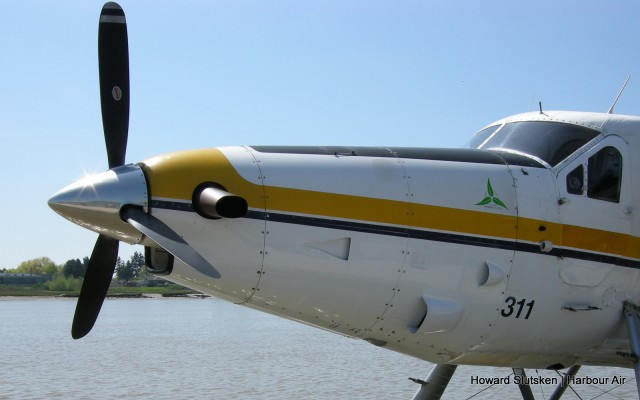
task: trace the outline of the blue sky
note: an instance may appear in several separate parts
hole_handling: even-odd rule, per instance
[[[640,115],[640,3],[631,0],[605,1],[394,1],[327,0],[323,1],[121,1],[128,20],[132,91],[128,163],[175,150],[226,145],[267,144],[462,147],[473,132],[498,118],[536,108],[540,100],[544,108],[606,112],[627,75],[633,76],[615,112]],[[24,260],[47,255],[58,263],[90,255],[97,235],[67,222],[49,209],[46,200],[59,189],[86,174],[107,169],[102,132],[97,79],[97,25],[102,1],[1,1],[0,48],[0,165],[2,173],[0,268],[12,268]],[[123,245],[120,254],[126,257],[142,247]]]

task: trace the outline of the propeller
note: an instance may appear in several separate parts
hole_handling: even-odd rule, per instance
[[[103,127],[108,159],[109,169],[119,166],[124,165],[128,133],[130,98],[128,47],[127,29],[125,15],[121,7],[112,1],[104,5],[100,16],[98,40],[100,92]]]
[[[127,29],[124,11],[117,3],[109,2],[103,6],[100,16],[98,42],[100,93],[103,126],[109,169],[124,165],[128,132],[130,98],[129,91],[129,74]],[[119,241],[101,234],[97,240],[90,258],[76,307],[72,327],[72,337],[77,340],[89,333],[96,321],[114,273],[118,255]]]
[[[77,339],[84,337],[92,328],[96,321],[114,273],[118,255],[119,241],[108,237],[104,235],[99,235],[91,255],[78,300],[72,325],[72,338]]]
[[[138,194],[132,194],[132,187],[145,186],[141,170],[135,166],[124,166],[128,134],[130,96],[127,34],[125,14],[118,4],[111,2],[104,4],[100,17],[98,41],[100,92],[104,135],[108,159],[109,171],[95,177],[89,182],[81,182],[67,187],[50,199],[49,205],[63,216],[81,225],[100,232],[89,261],[77,304],[72,326],[72,337],[77,340],[89,333],[96,321],[113,277],[118,256],[119,240],[113,237],[123,238],[119,224],[126,222],[138,233],[145,235],[179,259],[207,276],[219,279],[220,273],[173,230],[159,219],[146,212],[140,204]],[[141,190],[145,204],[148,195]],[[93,190],[84,190],[88,184]]]
[[[162,247],[169,250],[173,255],[194,268],[203,274],[215,278],[221,278],[220,273],[175,232],[160,220],[148,214],[138,207],[126,207],[122,213],[122,218],[137,229]]]

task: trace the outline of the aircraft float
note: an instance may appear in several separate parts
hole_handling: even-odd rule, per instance
[[[566,370],[565,377],[573,377],[581,365],[635,368],[636,381],[640,381],[638,313],[640,272],[640,183],[633,171],[640,171],[640,117],[604,113],[538,111],[509,117],[491,124],[474,135],[469,149],[356,147],[242,146],[183,151],[153,157],[135,164],[125,164],[129,111],[129,85],[127,31],[124,11],[115,3],[107,3],[101,13],[99,34],[99,69],[102,114],[109,170],[66,187],[49,199],[50,207],[65,218],[99,234],[88,265],[73,321],[72,338],[81,338],[92,329],[113,276],[120,242],[144,245],[147,270],[186,287],[268,313],[355,338],[436,364],[414,399],[440,399],[457,365],[510,367],[520,377],[526,368]],[[521,385],[524,399],[534,398],[529,387]],[[567,385],[560,385],[551,398],[559,398]]]

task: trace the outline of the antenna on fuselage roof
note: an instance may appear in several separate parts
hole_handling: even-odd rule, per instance
[[[609,114],[613,114],[613,111],[616,104],[618,100],[625,88],[627,84],[630,79],[630,75],[629,75],[624,83],[622,87],[618,93],[613,103],[609,109],[607,113]]]

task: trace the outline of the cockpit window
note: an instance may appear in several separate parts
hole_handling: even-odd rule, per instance
[[[619,202],[621,185],[622,159],[620,152],[615,147],[607,146],[589,158],[588,163],[588,176],[587,193],[588,197],[601,200],[613,202]]]
[[[588,158],[586,166],[587,173],[585,177],[585,165],[581,164],[572,170],[566,177],[567,193],[577,195],[584,195],[585,190],[585,178],[587,183],[586,187],[587,197],[594,199],[618,203],[620,202],[621,187],[622,165],[623,162],[621,154],[615,147],[607,146]]]
[[[599,134],[598,131],[584,127],[565,123],[542,121],[526,121],[524,122],[515,122],[506,124],[480,148],[488,150],[492,149],[513,150],[539,158],[552,166],[556,165]]]
[[[472,138],[469,145],[470,148],[475,149],[479,148],[501,125],[494,125],[483,129],[475,134]]]
[[[584,168],[582,164],[581,164],[568,174],[566,178],[567,190],[568,193],[578,195],[582,195],[584,191]]]

